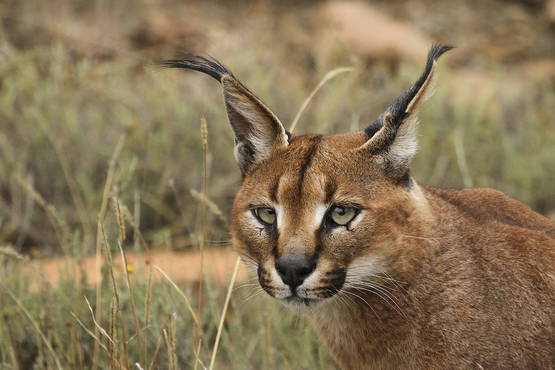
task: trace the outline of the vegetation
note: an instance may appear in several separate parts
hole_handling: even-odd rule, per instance
[[[240,178],[232,154],[232,136],[228,129],[218,85],[204,76],[160,69],[149,52],[127,51],[107,56],[84,54],[66,42],[23,43],[4,29],[0,37],[0,368],[195,368],[209,367],[228,289],[202,275],[197,282],[170,282],[152,266],[115,277],[111,272],[114,261],[126,250],[141,252],[150,248],[199,249],[228,244],[226,221],[233,195]],[[504,82],[512,76],[512,69],[502,65],[489,66],[489,80],[471,88],[463,82],[455,66],[442,65],[435,95],[426,105],[421,115],[419,152],[411,173],[422,184],[446,187],[491,187],[499,189],[553,218],[555,208],[555,127],[552,115],[555,104],[554,81],[527,79],[512,96]],[[343,48],[314,55],[311,69],[294,67],[295,60],[282,63],[289,50],[272,49],[271,30],[260,31],[262,48],[224,50],[218,56],[289,125],[304,100],[329,69],[353,64],[353,71],[335,76],[316,94],[294,130],[296,134],[315,132],[332,133],[363,128],[410,84],[422,66],[401,63],[392,70],[389,65],[353,63]],[[267,368],[335,368],[304,319],[293,316],[246,282],[237,283],[226,315],[214,368],[252,369]],[[98,287],[68,268],[67,277],[56,286],[49,286],[31,260],[47,256],[69,256],[79,260],[94,253],[105,263]]]

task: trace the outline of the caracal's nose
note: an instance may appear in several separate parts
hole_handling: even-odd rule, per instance
[[[297,287],[300,286],[303,282],[314,270],[316,266],[316,262],[314,258],[310,258],[303,255],[286,255],[279,258],[276,263],[276,270],[285,284],[289,285],[293,293]]]

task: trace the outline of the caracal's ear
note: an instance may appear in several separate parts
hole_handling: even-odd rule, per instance
[[[216,60],[194,55],[186,55],[179,59],[169,60],[162,63],[165,67],[191,69],[207,74],[220,82],[223,87],[225,105],[229,121],[235,137],[235,148],[234,153],[242,173],[246,173],[252,164],[267,157],[273,148],[280,147],[286,147],[290,136],[274,113],[257,97],[238,80],[220,63]]]
[[[426,99],[430,92],[438,57],[453,48],[451,46],[433,45],[428,54],[425,70],[417,81],[406,91],[401,95],[369,126],[364,130],[369,140],[358,149],[368,155],[381,155],[385,162],[385,168],[388,173],[402,173],[407,171],[411,160],[416,151],[417,145],[415,130],[418,110],[422,102]]]

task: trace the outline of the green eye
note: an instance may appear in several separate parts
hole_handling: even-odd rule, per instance
[[[271,208],[257,208],[253,210],[253,212],[257,219],[262,223],[267,225],[271,225],[275,223],[276,217],[275,210]]]
[[[338,225],[343,226],[347,225],[349,222],[353,220],[358,213],[357,209],[350,207],[346,207],[336,206],[332,208],[329,216],[334,223]]]

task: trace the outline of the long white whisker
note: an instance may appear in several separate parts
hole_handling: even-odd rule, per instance
[[[352,286],[353,289],[373,293],[382,299],[396,311],[404,317],[407,317],[393,297],[384,291],[380,291],[378,286],[364,285],[366,286]]]
[[[407,317],[399,305],[397,301],[398,297],[395,296],[391,289],[391,287],[383,285],[375,281],[369,279],[375,278],[379,278],[386,281],[390,281],[395,279],[383,278],[382,276],[374,275],[370,275],[368,280],[363,280],[359,278],[351,278],[347,285],[347,286],[351,285],[353,289],[361,290],[365,290],[378,296],[403,316]],[[396,290],[405,293],[407,292],[403,288],[396,284],[395,283]]]
[[[256,292],[252,294],[248,297],[245,300],[244,298],[244,302],[246,302],[259,295],[265,291],[263,289],[259,288]]]
[[[377,313],[371,305],[363,298],[356,294],[355,293],[344,290],[343,290],[340,292],[347,294],[348,294],[360,299],[361,300],[369,307],[376,316],[377,318],[381,320],[381,319]]]
[[[348,302],[344,301],[344,297],[342,295],[338,294],[338,292],[336,289],[334,290],[326,288],[326,291],[331,293],[335,295],[332,296],[332,302],[338,307],[340,307],[340,304],[343,304],[348,307]]]
[[[236,291],[242,288],[250,287],[255,286],[259,286],[259,284],[257,283],[245,283],[243,284],[242,284],[234,288],[233,291]]]
[[[404,287],[403,288],[402,284],[406,284],[405,282],[399,281],[392,278],[388,273],[384,271],[383,274],[391,281],[402,291],[407,295],[408,295],[408,293]]]

